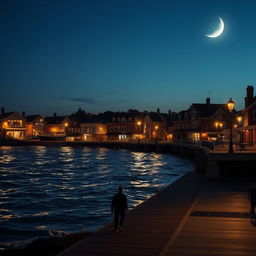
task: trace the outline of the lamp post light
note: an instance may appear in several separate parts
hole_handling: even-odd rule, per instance
[[[237,116],[237,120],[239,123],[240,125],[242,121],[242,116]]]
[[[235,102],[230,98],[231,99],[227,102],[227,106],[230,113],[230,133],[229,148],[228,153],[234,153],[233,147],[232,132],[232,113],[234,109]]]
[[[159,127],[156,125],[155,128],[155,137],[156,135],[155,140],[156,145],[157,143],[157,131]]]
[[[6,122],[3,123],[3,128],[7,128],[8,127],[8,123]]]
[[[136,129],[138,133],[138,137],[139,135],[138,139],[138,143],[140,143],[141,135],[142,131],[141,133],[141,126],[142,122],[141,121],[137,121],[137,125]]]
[[[103,141],[102,140],[102,127],[99,127],[99,142]]]
[[[241,148],[242,141],[242,137],[241,128],[242,120],[243,120],[242,116],[237,116],[237,120],[239,125],[239,140],[240,146]]]

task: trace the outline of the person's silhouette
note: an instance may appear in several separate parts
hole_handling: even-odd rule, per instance
[[[118,191],[113,197],[111,207],[111,212],[114,213],[114,223],[115,231],[117,232],[122,230],[122,226],[124,221],[125,215],[128,208],[127,199],[124,193],[123,192],[123,187],[121,186],[119,186]]]

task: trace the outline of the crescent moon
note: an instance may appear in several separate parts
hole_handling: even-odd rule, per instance
[[[219,36],[223,33],[224,29],[224,24],[223,20],[219,17],[219,25],[218,27],[214,32],[210,34],[206,34],[207,37],[211,38],[215,38]]]

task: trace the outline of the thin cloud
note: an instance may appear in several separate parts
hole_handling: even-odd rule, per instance
[[[128,103],[134,101],[131,99],[123,99],[119,100],[110,100],[102,102],[99,104],[98,105],[103,107],[117,105]]]
[[[75,102],[83,103],[92,104],[96,104],[96,100],[92,98],[88,97],[62,97],[59,99],[64,100]]]

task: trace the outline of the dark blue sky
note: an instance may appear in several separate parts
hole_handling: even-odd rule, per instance
[[[153,1],[147,0],[118,0],[114,1],[58,0],[50,1],[0,0],[0,29],[1,33],[0,48],[0,105],[9,110],[25,111],[29,114],[50,114],[54,112],[61,114],[69,114],[81,107],[89,112],[96,113],[108,110],[127,110],[132,107],[141,110],[154,110],[158,107],[163,111],[171,110],[176,111],[187,109],[192,102],[204,102],[209,93],[213,103],[224,103],[231,97],[236,101],[238,110],[242,108],[247,84],[256,84],[256,1],[242,0],[244,1],[180,0]],[[225,31],[220,37],[213,39],[207,38],[204,34],[213,32],[218,27],[218,16],[225,21]]]

